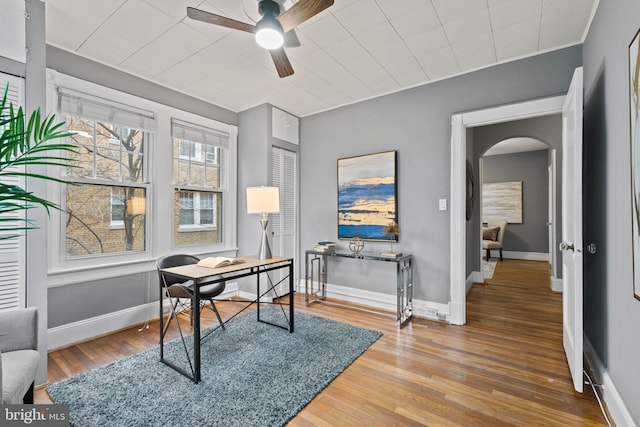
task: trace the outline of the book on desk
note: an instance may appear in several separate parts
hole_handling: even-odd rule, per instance
[[[199,261],[196,265],[211,268],[216,268],[238,264],[247,262],[242,258],[217,257],[208,257]]]

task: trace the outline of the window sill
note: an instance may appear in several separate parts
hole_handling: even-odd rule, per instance
[[[143,258],[132,260],[122,261],[124,260],[108,262],[109,260],[104,259],[95,261],[101,263],[88,266],[83,266],[63,268],[53,271],[48,271],[47,284],[48,288],[59,287],[97,281],[119,277],[152,272],[156,272],[156,258],[150,258],[147,253]],[[199,250],[194,248],[194,252],[189,251],[190,254],[200,257],[209,256],[228,256],[235,257],[238,248],[218,248],[214,250]],[[178,248],[171,253],[184,253],[189,248]]]
[[[216,231],[217,227],[210,226],[212,227],[194,225],[192,226],[180,226],[177,231],[179,233],[199,232],[208,231]]]

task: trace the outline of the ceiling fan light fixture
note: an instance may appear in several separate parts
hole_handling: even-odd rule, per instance
[[[279,22],[276,19],[269,16],[264,16],[256,25],[255,40],[262,47],[270,50],[282,47],[284,40],[283,33],[283,29]]]

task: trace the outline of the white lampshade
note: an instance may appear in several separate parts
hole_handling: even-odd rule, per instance
[[[247,187],[246,191],[247,197],[247,214],[280,213],[279,193],[279,187],[270,187],[262,186],[260,187]]]

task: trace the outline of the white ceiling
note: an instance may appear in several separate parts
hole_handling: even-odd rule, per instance
[[[282,80],[278,77],[268,52],[257,46],[251,34],[194,21],[186,17],[186,7],[191,6],[246,22],[257,20],[257,0],[46,0],[47,43],[237,112],[268,102],[299,116],[303,116],[519,58],[582,42],[599,0],[336,0],[333,6],[296,28],[301,47],[285,48],[296,73]],[[298,0],[285,0],[285,9]]]

